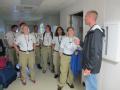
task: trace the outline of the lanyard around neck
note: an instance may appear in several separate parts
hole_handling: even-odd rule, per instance
[[[15,35],[14,32],[12,32],[13,36],[14,40],[15,39]]]
[[[62,36],[61,39],[59,35],[58,38],[59,46],[61,44]]]
[[[28,40],[27,37],[25,35],[24,36],[26,43],[27,47],[27,51],[28,51],[29,39],[29,34],[28,36]]]
[[[37,32],[36,34],[35,32],[34,35],[37,41],[38,36]]]
[[[47,32],[46,35],[45,35],[47,39],[48,44],[50,41],[50,36]]]

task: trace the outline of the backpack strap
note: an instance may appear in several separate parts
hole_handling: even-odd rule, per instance
[[[44,43],[44,38],[46,33],[45,31],[43,34],[43,41]],[[51,31],[50,34],[53,40],[53,33]]]
[[[53,40],[53,33],[51,31],[51,36]]]

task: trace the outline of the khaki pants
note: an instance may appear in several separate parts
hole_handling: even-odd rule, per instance
[[[60,69],[61,72],[60,77],[60,81],[59,86],[63,87],[65,84],[67,80],[67,83],[71,84],[69,85],[73,84],[73,75],[70,68],[70,58],[71,60],[70,56],[63,55],[61,56]]]
[[[24,80],[26,79],[26,67],[28,66],[30,70],[30,76],[31,80],[35,80],[35,73],[34,69],[35,61],[35,56],[34,52],[29,52],[29,54],[26,54],[26,52],[21,52],[19,53],[19,57],[21,68],[21,76],[22,74],[21,79]]]
[[[10,48],[9,47],[8,52],[10,63],[11,61],[14,66],[17,64],[18,64],[18,54],[17,56],[16,52],[14,48]]]
[[[36,47],[35,52],[35,64],[41,64],[41,54],[40,47]]]
[[[52,49],[53,48],[49,47],[42,46],[41,52],[42,58],[42,66],[43,70],[47,70],[47,63],[50,62],[50,69],[52,70],[53,69],[53,65],[52,54]]]
[[[54,66],[55,74],[59,74],[60,72],[60,53],[55,51],[54,50],[53,57],[53,62]]]

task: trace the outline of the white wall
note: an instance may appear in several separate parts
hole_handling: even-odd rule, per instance
[[[101,26],[104,25],[105,22],[120,22],[120,11],[119,13],[120,5],[119,6],[120,1],[118,0],[78,0],[78,1],[74,3],[70,6],[61,10],[60,15],[60,23],[62,27],[67,28],[69,25],[69,15],[82,11],[83,11],[85,16],[86,11],[91,10],[97,10],[99,14],[98,22]],[[98,77],[99,85],[99,90],[120,90],[120,63],[117,64],[103,60],[102,65],[101,72]],[[86,33],[88,29],[88,28],[85,24],[83,25],[84,31],[84,37]],[[113,47],[115,47],[114,45]]]
[[[49,24],[50,25],[51,25],[52,32],[55,32],[56,31],[56,27],[60,25],[60,15],[58,14],[54,15],[47,15],[42,18],[39,22],[39,24],[43,23],[45,25]]]
[[[82,3],[81,0],[77,0],[79,1],[76,3],[74,3],[69,7],[62,10],[61,9],[60,16],[60,22],[61,26],[65,29],[70,25],[70,17],[69,16],[75,13],[77,13],[81,11],[83,11],[83,6],[79,4]]]
[[[4,32],[5,30],[5,25],[3,20],[0,20],[0,32]]]
[[[3,38],[4,37],[5,29],[5,25],[3,20],[1,18],[0,23],[0,38]]]
[[[60,25],[60,19],[59,15],[52,15],[48,16],[44,16],[42,20],[39,22],[42,22],[46,24],[55,25]]]
[[[101,86],[102,87],[101,90],[120,90],[120,84],[119,86],[120,82],[120,63],[115,63],[117,64],[105,61],[103,61],[101,72],[100,76],[101,82],[102,83]],[[104,18],[104,23],[120,23],[120,13],[119,11],[120,7],[119,2],[120,4],[120,0],[105,0],[104,3],[105,8],[104,15],[105,15]],[[116,47],[115,43],[114,45],[113,43],[113,47]],[[115,37],[115,36],[116,35],[112,36]],[[112,53],[114,53],[113,51]]]
[[[106,22],[120,22],[120,11],[119,13],[120,7],[120,0],[106,0],[104,1],[105,11],[105,18],[104,18]]]

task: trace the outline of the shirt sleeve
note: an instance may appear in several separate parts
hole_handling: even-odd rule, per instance
[[[64,50],[65,42],[65,38],[63,38],[60,45],[60,52],[63,52]]]
[[[9,46],[12,46],[13,44],[13,42],[11,41],[13,41],[10,33],[6,33],[5,37],[7,41]]]
[[[75,51],[79,46],[80,45],[76,45],[75,43],[73,43],[73,47]],[[75,39],[80,39],[76,37],[75,37]]]
[[[18,36],[14,42],[17,46],[20,42],[20,38]]]

